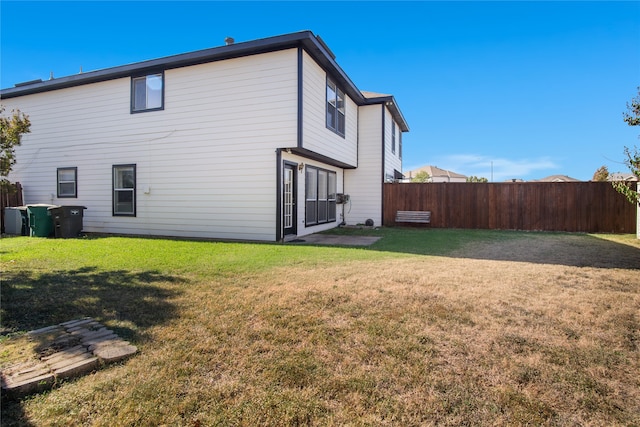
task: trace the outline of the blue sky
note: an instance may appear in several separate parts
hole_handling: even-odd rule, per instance
[[[6,88],[23,81],[76,74],[81,69],[89,71],[222,45],[227,35],[239,42],[308,29],[321,36],[336,55],[336,59],[359,89],[394,94],[412,130],[403,136],[403,170],[430,164],[462,174],[481,176],[498,181],[515,178],[530,180],[561,173],[588,181],[599,166],[606,165],[611,172],[624,171],[623,148],[638,145],[639,130],[625,125],[621,116],[640,85],[640,2],[398,2],[368,1],[346,2],[231,2],[113,1],[37,2],[1,0],[0,7],[1,87]]]

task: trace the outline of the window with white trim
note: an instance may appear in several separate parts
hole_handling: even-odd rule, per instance
[[[77,198],[77,167],[70,167],[66,168],[57,168],[57,198]]]
[[[336,172],[326,170],[314,167],[307,166],[305,176],[305,188],[306,211],[305,222],[306,226],[314,225],[332,222],[336,222],[336,204],[337,182],[337,176]]]
[[[136,216],[136,164],[128,165],[113,165],[113,216]]]
[[[329,78],[327,78],[327,107],[326,124],[327,128],[344,137],[345,135],[345,117],[346,113],[345,108],[345,93]]]
[[[164,98],[164,73],[157,73],[144,76],[136,77],[132,78],[131,99],[131,112],[134,113],[147,111],[162,110],[164,106],[163,104]]]

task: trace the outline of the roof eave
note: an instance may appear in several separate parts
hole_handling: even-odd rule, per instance
[[[403,132],[407,132],[409,128],[393,96],[389,96],[374,98],[366,98],[337,63],[334,55],[322,40],[317,38],[311,31],[306,30],[298,32],[224,46],[217,47],[150,60],[43,81],[36,81],[31,84],[25,84],[10,88],[0,90],[0,99],[5,99],[116,79],[149,72],[172,69],[269,52],[277,51],[291,48],[301,47],[330,74],[352,99],[359,105],[367,105],[379,103],[386,103]]]
[[[298,32],[224,46],[215,47],[197,51],[180,54],[119,66],[43,81],[37,81],[32,84],[27,84],[1,90],[0,95],[2,99],[21,96],[110,80],[161,69],[171,69],[228,59],[281,50],[309,44],[315,40],[315,36],[309,31]]]
[[[393,95],[387,95],[389,96],[384,96],[369,98],[365,98],[365,105],[384,104],[390,111],[395,120],[398,124],[402,132],[409,132],[409,128],[408,124],[397,103]]]

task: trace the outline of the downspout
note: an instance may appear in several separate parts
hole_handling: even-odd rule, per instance
[[[386,130],[385,121],[386,117],[385,112],[385,103],[381,103],[382,110],[382,139],[382,174],[381,193],[380,191],[381,199],[381,215],[380,219],[381,221],[380,226],[384,225],[384,188],[386,177],[386,147],[385,134]]]
[[[297,115],[296,144],[298,148],[303,148],[303,77],[302,73],[303,63],[303,48],[298,46],[297,55]],[[276,160],[277,164],[276,169],[276,205],[276,241],[284,241],[282,210],[282,182],[283,178],[282,163],[282,148],[276,148]]]
[[[304,87],[303,76],[303,61],[304,57],[303,53],[304,51],[302,47],[298,47],[297,54],[297,136],[296,134],[297,139],[296,143],[298,148],[303,149],[303,115],[304,111],[303,98],[303,91]],[[297,194],[295,194],[295,208],[297,212],[299,207],[299,198]],[[295,219],[296,225],[295,224],[296,234],[298,233],[298,224],[299,216],[296,211]],[[281,229],[282,238],[284,241],[284,233]],[[284,218],[280,217],[280,224],[283,222]],[[306,179],[304,172],[301,180]],[[298,192],[298,185],[293,191]],[[299,185],[298,178],[293,182],[295,182]],[[283,161],[279,160],[279,165],[281,165]],[[282,189],[280,189],[279,194],[282,194]],[[307,183],[303,181],[303,186]],[[279,206],[281,206],[281,202],[279,202]]]
[[[303,51],[302,47],[299,47],[297,53],[297,148],[303,148]]]
[[[360,106],[357,106],[356,113],[356,124],[357,122],[356,131],[356,170],[359,166],[360,139],[360,117],[359,119],[360,113]],[[343,194],[348,194],[347,189],[348,191],[348,187],[346,184],[346,173],[345,169],[342,169],[343,179],[343,188],[342,190]],[[342,203],[342,222],[341,226],[347,225],[346,220],[345,211],[345,207],[346,203]]]
[[[345,211],[345,203],[343,203],[341,204],[342,216],[342,222],[338,225],[341,226],[345,226],[346,224]],[[342,169],[343,181],[342,179],[343,185],[342,193],[345,194],[346,194],[345,185],[345,169]]]
[[[282,229],[282,214],[281,216],[282,203],[282,149],[277,147],[276,152],[276,195],[276,235],[275,241],[277,242],[283,240]]]

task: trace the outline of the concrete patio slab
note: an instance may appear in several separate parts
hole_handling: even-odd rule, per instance
[[[312,234],[310,235],[296,237],[285,243],[294,244],[324,245],[341,246],[369,246],[378,241],[382,237],[374,236],[350,236],[342,235],[320,234]]]

